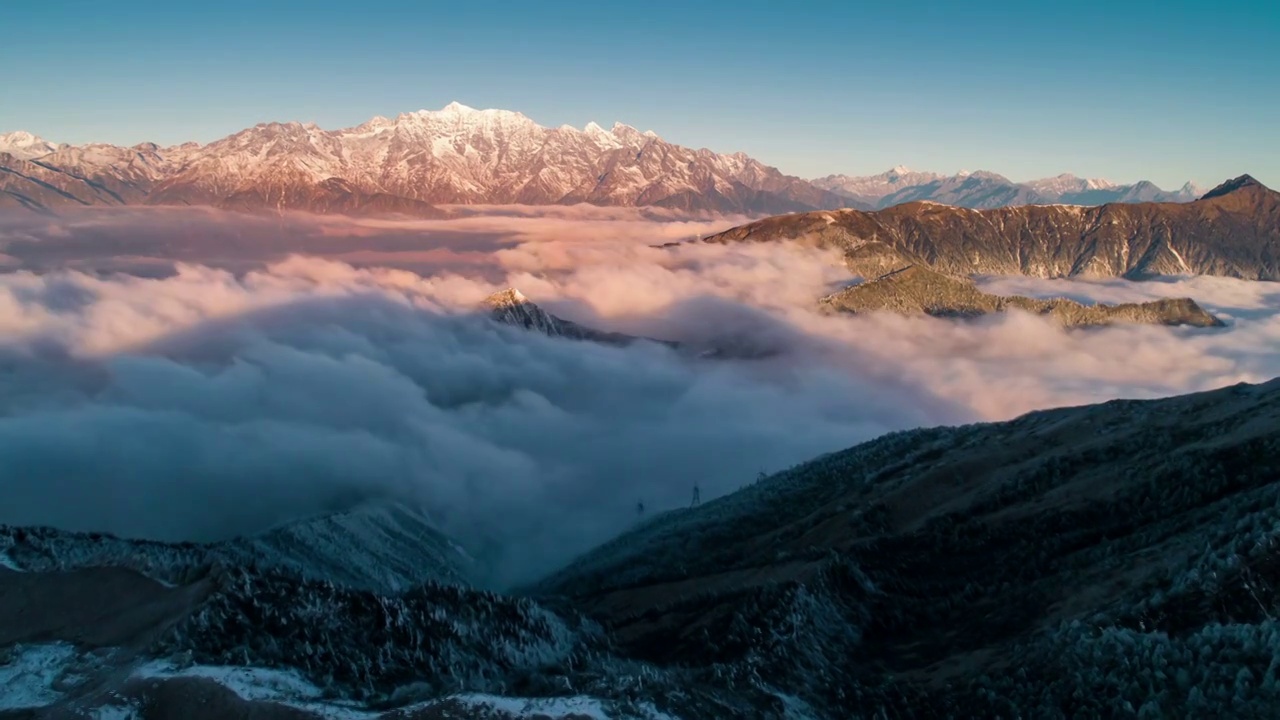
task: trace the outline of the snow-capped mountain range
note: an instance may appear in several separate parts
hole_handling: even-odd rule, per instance
[[[439,216],[438,204],[591,204],[613,206],[655,206],[687,211],[759,215],[847,207],[870,209],[917,199],[974,207],[1063,202],[1084,204],[1195,199],[1194,186],[1169,194],[1146,182],[1124,187],[1065,175],[1020,185],[991,172],[962,173],[951,177],[899,168],[871,177],[831,176],[813,181],[789,176],[742,153],[725,154],[679,146],[625,124],[546,127],[515,111],[471,108],[455,102],[440,109],[403,113],[393,118],[377,117],[354,127],[327,131],[312,123],[263,123],[207,144],[189,143],[168,147],[147,143],[126,147],[104,144],[60,145],[23,131],[0,134],[0,205],[50,212],[60,207],[115,205],[205,205],[241,210],[285,209],[350,214],[406,214],[421,217]]]
[[[1018,183],[996,173],[983,171],[961,171],[951,176],[930,172],[916,172],[902,165],[880,174],[862,177],[843,175],[832,175],[812,180],[815,185],[872,208],[884,208],[910,201],[929,201],[977,209],[1024,205],[1065,204],[1072,205],[1098,205],[1110,203],[1161,202],[1188,202],[1198,198],[1204,191],[1189,181],[1176,191],[1165,191],[1147,180],[1125,185],[1098,178],[1083,178],[1068,174]]]
[[[621,206],[659,206],[683,210],[748,213],[775,213],[845,205],[843,198],[739,154],[722,154],[675,145],[626,125],[546,128],[515,111],[474,109],[454,102],[440,110],[403,113],[393,118],[378,117],[353,128],[325,130],[312,123],[262,123],[206,145],[191,143],[164,148],[149,143],[128,148],[107,145],[55,146],[27,133],[11,133],[0,140],[0,203],[40,209],[71,205],[159,204],[164,205],[208,205],[243,209],[291,209],[353,213],[373,211],[431,215],[436,204],[591,204]]]

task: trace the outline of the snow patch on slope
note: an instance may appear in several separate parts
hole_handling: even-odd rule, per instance
[[[296,672],[254,667],[197,665],[179,669],[166,660],[145,664],[134,673],[134,677],[147,679],[202,678],[214,681],[247,701],[271,702],[314,713],[329,720],[363,720],[377,717],[379,713],[369,712],[356,705],[337,702],[322,702],[323,692]]]
[[[29,132],[19,130],[6,133],[0,133],[0,152],[6,152],[20,159],[28,160],[42,156],[57,150],[58,146],[43,139]]]
[[[589,718],[593,720],[611,720],[612,716],[607,713],[599,700],[580,696],[573,697],[532,699],[503,697],[483,694],[455,695],[449,699],[462,703],[503,713],[515,718],[534,716],[548,716],[555,718],[568,716]]]
[[[383,711],[373,711],[353,702],[325,700],[322,690],[293,671],[251,667],[197,665],[179,669],[167,661],[157,661],[145,665],[135,672],[134,677],[150,679],[197,678],[212,680],[247,701],[269,702],[316,714],[328,720],[372,720],[383,716]],[[452,703],[508,716],[514,720],[522,718],[588,718],[592,720],[613,720],[624,716],[612,714],[601,700],[585,696],[541,698],[508,697],[478,693],[468,693],[447,696],[398,708],[400,712],[411,713],[416,710]],[[644,702],[639,707],[640,715],[626,715],[644,720],[677,720]]]
[[[23,572],[23,569],[14,562],[11,557],[9,557],[7,549],[5,550],[0,550],[0,568],[4,568],[16,572]]]
[[[139,708],[133,705],[103,705],[90,711],[89,717],[93,720],[141,720],[143,716]]]
[[[9,655],[7,660],[0,654],[0,681],[0,710],[15,710],[43,707],[62,698],[63,692],[55,688],[58,682],[66,676],[69,666],[76,656],[76,650],[68,643],[51,643],[36,645],[17,645],[8,650]]]

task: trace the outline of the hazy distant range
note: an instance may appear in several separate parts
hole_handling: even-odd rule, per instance
[[[463,204],[590,205],[653,208],[692,213],[763,215],[846,207],[867,210],[921,200],[972,208],[1055,203],[1088,205],[1143,202],[1186,202],[1202,194],[1191,182],[1170,193],[1146,181],[1125,185],[1066,174],[1019,184],[992,172],[963,172],[950,176],[898,167],[870,178],[835,175],[813,180],[789,176],[742,153],[725,154],[680,146],[627,125],[544,128],[516,111],[473,109],[455,102],[440,110],[403,113],[393,118],[377,117],[355,127],[333,130],[298,122],[260,124],[207,144],[189,143],[165,148],[150,142],[128,147],[105,144],[64,145],[21,130],[0,135],[0,205],[47,213],[75,207],[138,205],[207,206],[236,210],[300,210],[351,215],[404,215],[420,218],[442,217],[441,205]]]

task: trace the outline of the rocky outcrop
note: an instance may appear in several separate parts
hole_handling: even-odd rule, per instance
[[[923,314],[944,318],[970,318],[1016,310],[1050,318],[1066,327],[1077,327],[1132,323],[1205,327],[1220,327],[1225,324],[1189,298],[1164,299],[1141,303],[1087,305],[1065,298],[1040,299],[1017,296],[1001,296],[982,292],[971,280],[947,276],[920,266],[910,266],[865,283],[852,286],[822,299],[821,306],[826,309],[854,314],[881,311],[903,314]]]

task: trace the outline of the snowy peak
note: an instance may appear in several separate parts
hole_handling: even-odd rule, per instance
[[[24,131],[14,131],[0,134],[0,152],[8,153],[20,159],[27,160],[43,156],[58,149],[58,145],[49,142],[31,133]]]
[[[916,172],[904,165],[898,165],[880,174],[862,177],[843,175],[832,175],[812,181],[816,186],[874,206],[879,200],[906,187],[922,185],[942,179],[942,175],[926,172]]]
[[[498,122],[517,122],[523,124],[536,125],[534,122],[519,112],[499,109],[479,109],[454,101],[439,110],[422,109],[415,112],[401,114],[398,118],[415,118],[438,121],[466,126]]]
[[[544,311],[530,300],[516,288],[508,288],[490,295],[482,304],[488,310],[491,318],[500,323],[530,330],[554,337],[568,336],[577,337],[581,336],[573,325]]]
[[[498,310],[528,305],[532,304],[524,294],[515,288],[509,288],[494,293],[484,300],[484,305],[493,310]]]
[[[980,170],[978,171],[963,171],[963,177],[968,177],[985,180],[991,180],[1001,182],[1011,182],[1004,176],[994,172],[988,171]]]
[[[1116,183],[1100,178],[1082,178],[1069,173],[1065,173],[1049,178],[1044,178],[1030,181],[1025,184],[1037,192],[1050,197],[1059,196],[1068,193],[1076,193],[1094,190],[1104,190],[1117,187]]]
[[[558,317],[547,312],[531,301],[516,288],[507,288],[491,295],[483,301],[482,305],[488,312],[490,318],[498,323],[523,329],[551,337],[600,342],[608,344],[627,344],[639,338],[596,330]]]

